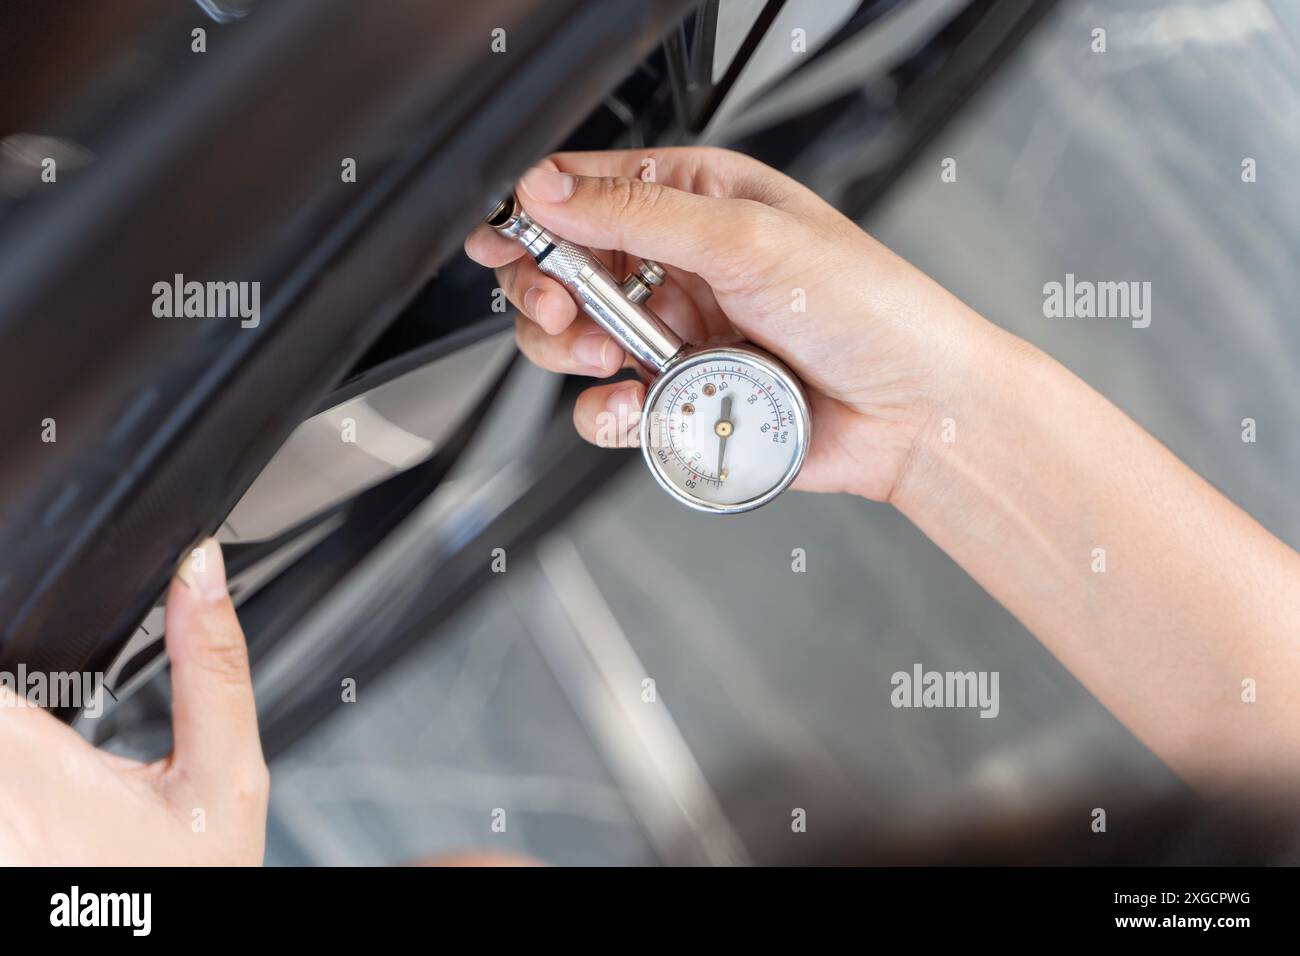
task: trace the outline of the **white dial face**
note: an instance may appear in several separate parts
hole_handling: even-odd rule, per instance
[[[699,355],[668,375],[646,412],[649,416],[649,443],[647,458],[663,480],[679,492],[705,506],[732,507],[761,498],[784,483],[800,465],[806,433],[802,420],[803,406],[784,377],[742,352],[721,351]]]

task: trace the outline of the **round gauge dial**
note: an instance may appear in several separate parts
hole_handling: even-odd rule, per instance
[[[746,511],[764,504],[789,485],[798,472],[806,453],[809,426],[806,402],[798,383],[779,362],[759,352],[739,347],[697,352],[671,366],[651,388],[645,406],[641,437],[643,453],[660,485],[687,504],[700,510],[724,513]]]

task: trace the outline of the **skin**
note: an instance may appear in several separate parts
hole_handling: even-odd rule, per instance
[[[269,779],[258,735],[246,644],[229,595],[219,546],[211,539],[202,545],[203,560],[187,557],[171,582],[166,609],[166,648],[171,661],[174,749],[167,758],[149,765],[98,750],[44,710],[21,706],[7,687],[0,694],[0,751],[5,754],[0,780],[0,862],[10,865],[260,865],[263,858]],[[202,828],[197,828],[195,810],[202,810]]]
[[[599,250],[619,276],[644,256],[668,266],[669,281],[653,300],[655,310],[689,342],[740,335],[784,359],[809,388],[814,424],[810,456],[794,488],[855,494],[897,507],[1043,642],[1113,713],[1185,780],[1206,791],[1237,784],[1295,787],[1300,768],[1300,557],[1199,477],[1113,405],[1049,357],[978,315],[799,184],[745,156],[712,148],[556,154],[523,176],[517,193],[529,215],[555,234]],[[492,268],[519,312],[518,345],[533,362],[554,371],[607,377],[630,360],[517,245],[483,226],[468,237],[467,255]],[[600,425],[644,401],[643,384],[594,385],[577,399],[574,424],[589,441],[610,433]],[[646,158],[654,160],[655,183],[638,179]],[[1105,548],[1106,571],[1094,572],[1095,548]],[[1245,680],[1255,681],[1255,702],[1242,701]],[[792,309],[795,289],[804,290],[806,311]]]
[[[666,265],[670,280],[654,299],[656,311],[690,342],[741,335],[784,359],[807,385],[815,423],[809,456],[795,488],[856,494],[897,507],[1017,617],[1122,721],[1186,780],[1207,791],[1235,783],[1293,788],[1300,773],[1300,557],[1202,480],[1109,402],[1047,356],[983,319],[797,183],[744,156],[717,149],[557,154],[523,177],[518,192],[530,216],[559,235],[601,250],[617,275],[642,256]],[[174,753],[145,765],[99,751],[44,711],[18,706],[10,691],[0,687],[0,862],[11,864],[259,864],[263,858],[269,778],[259,743],[245,641],[228,594],[219,546],[208,540],[203,562],[183,561],[168,593],[166,638],[173,688]],[[630,360],[518,246],[481,226],[465,243],[469,256],[492,268],[520,312],[519,346],[535,363],[558,372],[609,377]],[[609,416],[621,421],[645,399],[642,382],[596,385],[580,395],[573,415],[579,432],[594,442]],[[471,854],[443,859],[446,865],[496,864],[500,857]],[[655,160],[656,184],[636,178],[646,157]],[[1258,683],[1255,703],[1241,701],[1246,677]],[[1092,571],[1096,547],[1106,548],[1107,572]],[[957,441],[943,441],[947,419],[957,427]],[[793,310],[795,289],[802,290],[807,311]],[[203,810],[204,829],[195,833],[195,810]]]

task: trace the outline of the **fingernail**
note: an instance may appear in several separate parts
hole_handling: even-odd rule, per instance
[[[606,410],[615,414],[626,413],[629,409],[634,410],[639,408],[641,403],[640,396],[641,383],[633,382],[612,392],[607,399]]]
[[[176,575],[199,594],[206,603],[213,603],[228,597],[227,581],[221,548],[215,539],[208,538],[181,561]]]
[[[537,308],[544,291],[539,287],[532,287],[528,289],[523,298],[523,302],[524,310],[528,317],[535,319],[538,318]]]
[[[532,167],[521,179],[520,186],[529,196],[542,202],[555,203],[566,201],[574,192],[575,180],[572,175],[540,167]]]
[[[591,332],[579,337],[573,345],[572,352],[574,359],[581,365],[603,371],[607,366],[607,356],[609,347],[612,341],[608,335],[602,332]]]

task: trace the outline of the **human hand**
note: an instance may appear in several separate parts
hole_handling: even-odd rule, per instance
[[[684,340],[699,343],[737,333],[784,360],[806,384],[812,413],[812,444],[795,488],[852,492],[894,504],[1040,640],[1103,704],[1186,780],[1198,783],[1280,778],[1289,792],[1300,768],[1300,710],[1293,695],[1241,696],[1247,676],[1267,673],[1274,687],[1300,684],[1294,622],[1300,605],[1300,559],[1094,390],[1049,357],[977,315],[797,183],[751,159],[716,149],[689,149],[557,154],[524,175],[517,193],[529,216],[557,235],[600,251],[616,277],[628,272],[627,256],[648,257],[668,267],[669,280],[652,301],[655,310]],[[555,280],[541,273],[522,247],[483,226],[468,237],[466,253],[497,270],[501,287],[527,317],[516,324],[520,347],[535,363],[559,372],[607,377],[628,361]],[[588,388],[574,409],[577,428],[590,441],[602,433],[602,418],[643,402],[644,386],[636,382]],[[645,160],[652,161],[657,184],[636,179]],[[1094,562],[1108,553],[1120,562],[1105,574]],[[961,441],[938,422],[961,419]],[[1153,675],[1169,693],[1151,694]]]
[[[807,386],[814,425],[809,455],[794,487],[814,491],[846,491],[888,501],[922,429],[943,401],[945,373],[983,321],[943,289],[889,251],[802,185],[746,156],[712,147],[555,154],[523,176],[517,194],[530,216],[557,235],[598,250],[616,276],[624,275],[636,258],[650,258],[666,266],[670,278],[656,293],[651,306],[684,340],[696,343],[740,336],[780,357]],[[558,281],[542,273],[520,245],[481,225],[466,241],[466,253],[477,262],[495,268],[501,287],[522,314],[515,327],[520,348],[535,364],[559,372],[608,377],[633,360],[586,315]],[[627,421],[627,407],[640,408],[646,388],[637,381],[588,388],[578,399],[574,422],[583,437],[596,442],[606,415]],[[645,160],[653,161],[656,183],[636,178]]]
[[[211,538],[183,563],[172,581],[166,605],[166,646],[170,659],[173,696],[174,751],[169,757],[148,765],[99,750],[49,713],[17,700],[10,689],[0,686],[0,750],[5,756],[0,782],[0,863],[11,865],[261,865],[264,849],[269,777],[261,750],[245,640],[227,590],[220,548]]]

